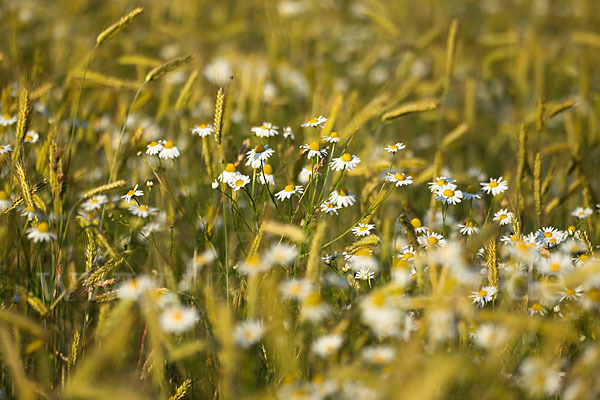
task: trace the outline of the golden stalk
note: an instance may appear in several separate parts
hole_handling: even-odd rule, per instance
[[[99,46],[109,41],[130,24],[134,18],[142,12],[143,8],[138,7],[124,15],[121,19],[107,28],[98,35],[96,41],[96,45]]]

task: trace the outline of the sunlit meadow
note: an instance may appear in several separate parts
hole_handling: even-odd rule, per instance
[[[304,0],[140,1],[7,0],[0,2],[0,399],[519,399],[523,398],[592,399],[600,398],[600,263],[597,258],[600,149],[600,3],[595,0]]]

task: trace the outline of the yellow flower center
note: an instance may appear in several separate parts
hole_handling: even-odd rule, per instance
[[[260,153],[265,152],[266,149],[265,148],[263,145],[257,145],[256,147],[255,145],[254,152],[256,153]]]
[[[149,145],[150,147],[154,147],[158,145],[158,142],[154,141],[152,141]]]
[[[531,308],[532,310],[538,312],[543,310],[543,306],[541,304],[537,303],[536,303],[531,306]]]
[[[516,234],[515,236],[514,234],[510,236],[510,241],[514,241],[513,242],[517,240]]]
[[[174,147],[174,143],[173,142],[169,140],[170,141],[168,141],[164,144],[164,148],[169,149]]]
[[[133,189],[131,190],[129,190],[127,194],[127,196],[133,196],[135,192]]]
[[[592,300],[596,302],[600,301],[600,290],[599,290],[596,288],[591,288],[588,293],[588,297]]]
[[[99,202],[98,201],[97,199],[91,199],[90,202],[91,204],[95,204]]]
[[[33,212],[32,213],[36,211],[34,207],[32,206],[27,206],[26,208],[25,206],[25,211],[29,212]]]
[[[569,288],[565,290],[565,294],[568,296],[572,296],[576,293],[574,289]]]
[[[253,255],[249,257],[246,262],[249,267],[255,268],[259,266],[260,262],[260,258],[256,255]]]
[[[315,118],[312,118],[309,122],[309,124],[315,124],[319,121]]]
[[[26,135],[25,137],[25,141],[31,141],[33,140],[33,136],[29,135]]]
[[[139,208],[140,211],[148,211],[148,207],[144,205],[140,205]]]
[[[293,192],[294,190],[294,185],[287,185],[286,187],[285,185],[284,191],[287,192]]]
[[[481,297],[485,297],[487,295],[487,291],[482,289],[483,290],[478,291],[477,296],[481,298]]]
[[[42,233],[48,233],[50,229],[49,224],[45,222],[41,222],[37,227],[37,230]]]
[[[576,229],[576,227],[572,225],[568,227],[567,230],[570,231],[575,231]]]
[[[350,162],[352,160],[352,156],[348,153],[346,153],[342,155],[341,160],[345,162]]]
[[[478,188],[477,187],[473,185],[469,185],[466,190],[467,193],[472,194],[476,194],[478,192]]]
[[[498,185],[497,181],[492,181],[489,183],[489,187],[494,188],[498,187]]]
[[[549,267],[550,270],[554,272],[556,272],[560,270],[560,268],[561,268],[559,263],[551,263]]]
[[[476,224],[474,223],[475,222],[470,220],[466,222],[465,225],[467,228],[471,228],[476,227]]]
[[[368,230],[368,227],[367,226],[363,226],[359,228],[360,231],[364,231]]]
[[[448,184],[448,182],[447,181],[443,179],[439,179],[437,182],[437,185],[440,186],[444,186]]]
[[[555,243],[556,242],[556,238],[552,238],[547,242],[551,243]]]
[[[508,217],[507,214],[500,214],[499,217],[500,220],[503,220],[507,218]]]
[[[177,322],[181,321],[181,320],[183,317],[182,313],[178,311],[174,311],[171,316],[173,320],[173,321]]]
[[[313,151],[319,151],[320,149],[320,148],[317,142],[313,142],[309,144],[308,148]]]
[[[446,197],[450,197],[454,196],[454,191],[450,189],[446,189],[441,193]]]
[[[372,296],[372,303],[378,307],[383,307],[385,303],[385,299],[384,295],[380,293],[377,293]]]
[[[579,260],[583,262],[588,260],[589,258],[589,256],[585,254],[583,254],[579,256]]]
[[[431,245],[434,245],[438,243],[438,239],[436,237],[432,236],[431,236],[427,238],[427,243]]]
[[[9,198],[7,193],[3,191],[0,191],[0,200],[4,201],[9,199],[7,198]]]
[[[552,233],[550,232],[544,232],[543,236],[544,238],[548,238],[552,237]]]
[[[339,138],[339,133],[336,131],[332,132],[329,135],[330,138]]]
[[[396,145],[392,145],[388,147],[391,148],[389,149],[395,150],[399,147]]]
[[[269,164],[267,164],[263,166],[263,170],[266,175],[272,175],[273,173],[272,166]]]
[[[343,187],[341,187],[338,191],[338,195],[341,196],[348,196],[348,192],[347,188]]]
[[[414,218],[410,221],[411,225],[415,228],[419,228],[422,227],[422,223],[421,223],[420,219],[416,218]]]
[[[409,260],[407,259],[412,259],[414,256],[415,255],[411,252],[406,252],[403,254],[403,258]]]
[[[201,129],[205,129],[207,128],[207,124],[203,124],[205,123],[199,125],[200,130]]]
[[[331,209],[335,208],[335,206],[331,203],[327,203],[326,206],[327,207]]]
[[[12,118],[10,114],[6,114],[2,117],[6,120],[8,120]]]
[[[228,163],[226,166],[225,171],[229,173],[233,173],[236,172],[236,169],[233,163]]]
[[[262,124],[260,128],[264,130],[268,129],[268,127],[264,124]]]
[[[238,187],[242,187],[244,185],[244,181],[243,179],[239,179],[235,181],[235,185]]]
[[[396,173],[394,176],[396,180],[400,181],[404,181],[405,177],[405,175],[401,173]]]

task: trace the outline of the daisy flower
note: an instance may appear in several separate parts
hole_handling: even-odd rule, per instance
[[[163,144],[163,149],[161,150],[159,154],[159,158],[163,159],[168,160],[176,158],[180,156],[180,152],[178,148],[176,147],[172,141],[168,140]]]
[[[412,176],[409,176],[403,173],[397,172],[395,173],[388,173],[385,180],[389,182],[394,183],[396,187],[404,186],[409,185],[413,183]]]
[[[569,256],[562,254],[558,253],[554,253],[547,259],[542,261],[539,266],[542,273],[549,275],[555,275],[560,273],[566,270],[571,269],[571,261]]]
[[[255,148],[247,152],[246,155],[247,157],[246,166],[251,165],[251,167],[255,169],[257,168],[261,168],[262,165],[265,164],[269,157],[274,154],[275,151],[268,145],[256,145]]]
[[[458,225],[460,229],[459,232],[464,235],[469,236],[473,235],[474,234],[479,233],[479,229],[475,221],[471,220],[467,220],[464,225],[460,224]]]
[[[388,364],[394,360],[395,356],[395,351],[392,347],[384,345],[378,346],[368,346],[363,349],[361,356],[365,361],[375,364],[381,365]]]
[[[329,201],[324,201],[320,206],[320,211],[330,215],[336,214],[334,215],[338,215],[338,211],[342,208],[337,206],[333,203]]]
[[[33,131],[28,131],[24,138],[24,142],[27,143],[37,143],[39,140],[39,135],[37,132]]]
[[[506,235],[501,237],[500,239],[503,244],[508,245],[514,245],[517,241],[517,236],[514,234],[510,234],[512,235]]]
[[[395,153],[400,150],[404,149],[407,147],[402,143],[399,142],[392,145],[387,146],[383,149],[390,153]]]
[[[430,190],[432,193],[436,193],[443,188],[449,188],[452,190],[456,189],[456,185],[454,185],[455,180],[447,176],[440,176],[442,177],[437,177],[434,181],[430,182],[429,185]]]
[[[375,273],[369,269],[363,268],[361,269],[355,273],[355,279],[358,280],[370,281],[370,280],[374,279]]]
[[[532,316],[538,313],[541,317],[547,314],[547,310],[543,307],[543,305],[538,302],[535,302],[530,306],[528,311],[531,317]]]
[[[330,132],[328,136],[322,136],[322,137],[326,142],[331,143],[335,143],[339,142],[340,138],[339,133],[336,131],[332,132]]]
[[[355,202],[355,196],[351,193],[346,188],[342,186],[338,190],[331,193],[329,197],[329,201],[333,203],[340,208],[352,206]]]
[[[12,152],[13,149],[11,145],[0,145],[0,154],[6,154]]]
[[[0,190],[0,211],[2,211],[12,206],[12,202],[9,195],[4,191]]]
[[[256,320],[249,320],[243,322],[236,325],[233,332],[233,336],[236,343],[240,346],[244,348],[248,348],[260,341],[264,333],[264,329],[260,321]]]
[[[477,186],[473,185],[469,185],[463,193],[463,196],[465,200],[481,199],[481,192]]]
[[[589,208],[578,207],[570,214],[580,219],[583,219],[587,218],[592,215],[593,211]]]
[[[311,348],[313,352],[317,355],[322,358],[326,358],[330,356],[337,351],[341,346],[343,342],[343,337],[338,334],[332,334],[330,335],[324,335],[320,337],[312,344]]]
[[[504,344],[509,337],[509,333],[508,329],[503,326],[490,323],[486,323],[481,325],[475,332],[475,342],[480,346],[484,348],[491,348],[498,347]]]
[[[191,129],[192,134],[196,134],[200,136],[201,137],[206,137],[215,133],[215,131],[212,125],[206,124],[200,124]]]
[[[313,167],[310,165],[303,167],[299,174],[298,179],[301,183],[305,184],[309,182],[310,179],[313,174]]]
[[[504,181],[502,177],[496,178],[490,178],[490,181],[481,183],[479,184],[482,186],[482,190],[489,194],[496,196],[504,192],[508,189],[508,182]]]
[[[228,185],[235,191],[237,191],[247,185],[250,181],[250,177],[241,173],[237,173],[235,176],[231,177],[232,178],[228,181]]]
[[[0,126],[6,127],[14,124],[17,122],[17,117],[14,117],[9,114],[5,114],[1,117],[0,118]]]
[[[288,266],[294,262],[298,254],[297,248],[295,246],[283,243],[275,244],[270,248],[266,251],[264,255],[264,259],[272,265],[278,265],[284,267]]]
[[[455,205],[461,202],[463,197],[462,191],[456,189],[456,185],[451,184],[443,187],[439,189],[436,196],[436,200],[441,201],[445,204],[450,204]]]
[[[35,208],[36,207],[30,206],[26,206],[26,207],[22,209],[22,211],[21,215],[26,217],[29,219],[27,220],[32,220],[37,217],[39,216],[39,214]]]
[[[219,175],[217,179],[222,182],[228,184],[231,180],[232,178],[236,176],[238,172],[237,172],[236,168],[233,163],[228,163],[225,168],[223,172]]]
[[[324,128],[324,124],[327,120],[328,119],[322,116],[318,116],[320,117],[313,118],[300,126],[305,127],[317,127]]]
[[[124,195],[120,197],[129,203],[131,201],[133,197],[141,197],[145,194],[144,193],[142,190],[138,190],[138,185],[136,184],[134,188],[130,190]]]
[[[297,194],[302,194],[303,192],[303,187],[301,186],[296,186],[289,184],[291,185],[284,186],[286,187],[282,190],[276,193],[275,196],[278,200],[283,201],[292,197],[292,195]]]
[[[350,171],[355,168],[357,164],[361,162],[360,158],[354,155],[348,153],[344,153],[341,157],[332,159],[332,169],[335,171],[344,170]]]
[[[290,138],[289,139],[293,140],[295,139],[295,135],[292,130],[292,128],[288,126],[283,129],[283,138],[286,139]]]
[[[406,246],[401,250],[401,254],[398,256],[402,259],[407,261],[412,260],[413,260],[415,256],[415,251],[413,247],[411,246]]]
[[[298,300],[303,300],[312,293],[313,287],[312,283],[308,280],[304,279],[298,279],[294,278],[286,281],[281,284],[280,289],[283,297],[287,299]]]
[[[99,209],[106,203],[108,202],[108,200],[107,196],[103,195],[97,195],[93,196],[85,202],[81,206],[84,210],[88,212]]]
[[[567,300],[571,301],[575,301],[580,299],[583,295],[583,288],[582,286],[578,286],[574,288],[565,288],[561,291],[559,293],[560,297],[559,302],[562,302]]]
[[[118,297],[122,299],[136,300],[139,299],[142,294],[149,290],[155,288],[155,283],[149,276],[141,275],[123,283],[119,287],[117,291]]]
[[[371,230],[375,228],[375,224],[369,224],[359,223],[356,227],[352,228],[352,233],[360,237],[369,235]]]
[[[529,357],[523,363],[520,368],[521,377],[519,381],[524,388],[528,391],[531,396],[538,397],[541,395],[552,396],[560,390],[560,382],[564,374],[556,369],[554,366],[548,364],[545,360]]]
[[[304,144],[300,146],[300,150],[301,149],[303,153],[308,153],[307,156],[309,160],[313,157],[317,157],[319,159],[324,157],[328,154],[326,149],[321,149],[318,143],[316,142],[312,142],[309,144]]]
[[[498,221],[501,226],[503,225],[507,225],[511,224],[513,219],[514,215],[513,213],[508,211],[508,209],[502,209],[497,212],[494,215],[493,221]]]
[[[129,207],[129,211],[134,215],[143,218],[147,218],[150,216],[155,214],[158,210],[157,208],[150,207],[146,205],[141,204],[139,205],[132,205]]]
[[[160,153],[163,149],[162,141],[153,141],[147,145],[147,147],[146,154],[151,155],[156,155]]]
[[[271,266],[270,264],[265,262],[257,255],[252,255],[239,265],[237,269],[240,274],[247,276],[252,276],[262,272],[265,272],[269,270]]]
[[[553,247],[557,245],[563,241],[568,234],[565,233],[555,228],[550,226],[551,227],[544,227],[535,232],[536,237],[536,241],[540,244],[544,246]]]
[[[269,137],[278,135],[278,127],[276,126],[271,125],[273,124],[266,122],[262,122],[264,123],[260,126],[251,128],[251,131],[258,137]]]
[[[163,330],[170,333],[179,333],[190,329],[196,324],[199,318],[198,312],[195,308],[178,306],[171,307],[163,312],[160,317],[160,323]]]
[[[330,308],[327,303],[324,302],[318,293],[312,292],[304,298],[301,307],[300,316],[302,320],[307,320],[313,322],[317,322],[321,320],[327,316],[330,312]]]
[[[418,237],[419,244],[425,248],[435,247],[442,246],[446,245],[446,239],[444,239],[442,235],[435,232],[428,231],[424,234]]]
[[[485,286],[478,291],[474,292],[468,297],[472,299],[473,304],[475,304],[479,307],[483,307],[486,303],[492,301],[497,292],[497,288],[493,286]]]
[[[269,184],[270,185],[274,185],[275,183],[272,166],[269,164],[264,164],[259,170],[258,181],[263,185]]]
[[[35,227],[29,228],[26,230],[28,239],[32,239],[34,243],[43,242],[48,242],[56,237],[54,233],[50,231],[50,225],[46,222],[41,222]]]

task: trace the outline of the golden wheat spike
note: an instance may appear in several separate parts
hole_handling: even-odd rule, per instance
[[[107,192],[123,186],[126,184],[126,180],[120,180],[115,182],[108,184],[103,185],[93,189],[85,193],[83,198],[84,200],[89,198],[95,195]]]
[[[224,93],[222,87],[218,89],[215,105],[215,112],[214,116],[213,127],[216,133],[215,137],[218,143],[221,144],[222,136],[222,120],[224,104]]]
[[[186,57],[180,57],[172,59],[156,67],[149,72],[146,76],[145,81],[148,82],[153,81],[159,79],[167,73],[170,72],[187,63],[191,60],[192,56],[188,56]]]
[[[387,112],[381,117],[381,121],[386,121],[394,119],[409,114],[430,111],[436,110],[439,105],[439,99],[426,99],[408,103],[402,105],[397,108]]]
[[[190,379],[186,379],[177,389],[175,393],[171,396],[170,395],[169,400],[179,400],[183,398],[186,394],[187,390],[189,389],[191,385],[191,381]]]
[[[138,7],[124,15],[121,19],[107,28],[99,34],[96,40],[96,45],[99,46],[109,41],[131,23],[133,19],[143,11],[144,8]]]
[[[176,101],[175,106],[175,110],[179,110],[185,107],[187,103],[195,83],[199,74],[197,70],[194,70],[187,80],[180,93]]]

